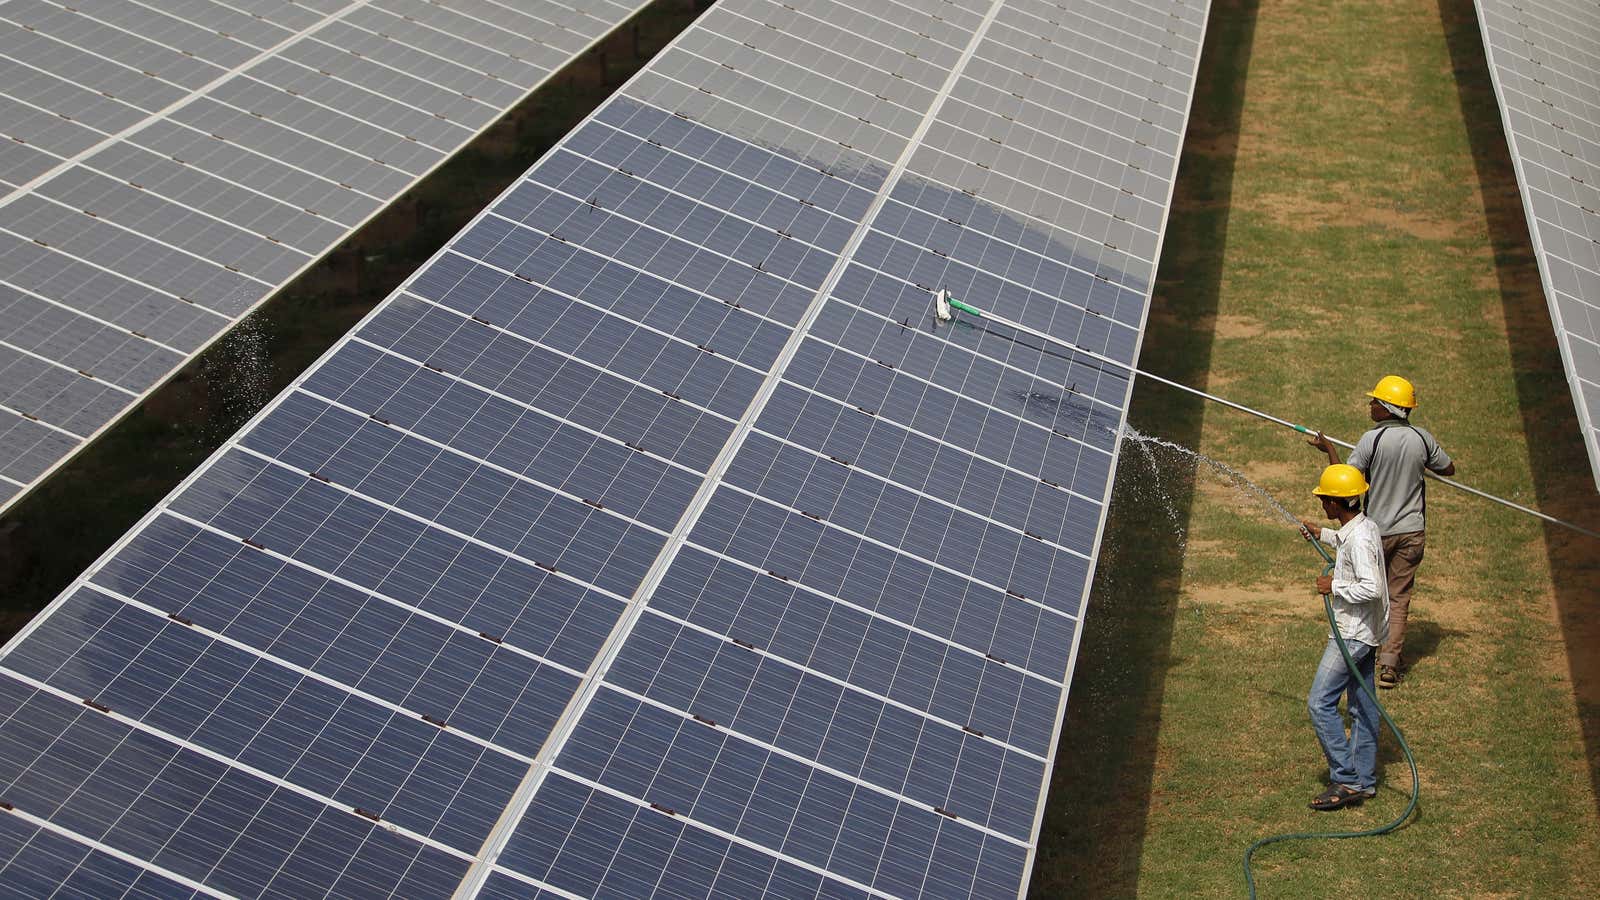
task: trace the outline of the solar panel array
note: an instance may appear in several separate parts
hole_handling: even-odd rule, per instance
[[[0,389],[0,511],[260,303],[488,126],[546,78],[644,6],[643,0],[206,0],[9,0],[0,6]]]
[[[1593,4],[1574,0],[1476,0],[1490,74],[1500,101],[1504,127],[1518,179],[1547,300],[1597,487],[1600,483],[1600,22]]]
[[[0,795],[13,815],[0,878],[229,893],[533,896],[1014,896],[1026,886],[1127,401],[1208,8],[1190,0],[1115,5],[1024,0],[723,0],[559,145],[156,510],[0,655]],[[932,327],[931,292],[938,287],[1061,338],[1049,347],[984,322]]]

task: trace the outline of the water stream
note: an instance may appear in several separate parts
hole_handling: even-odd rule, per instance
[[[1237,470],[1200,452],[1162,438],[1142,433],[1130,425],[1124,424],[1121,434],[1122,439],[1131,443],[1151,467],[1155,476],[1151,487],[1156,493],[1166,511],[1175,533],[1182,535],[1183,529],[1166,487],[1162,482],[1162,471],[1158,451],[1177,454],[1204,464],[1243,496],[1252,498],[1292,525],[1300,520],[1270,493]]]

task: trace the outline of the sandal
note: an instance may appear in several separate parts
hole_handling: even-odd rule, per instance
[[[1309,802],[1309,807],[1314,810],[1321,811],[1332,811],[1348,806],[1359,805],[1371,795],[1367,792],[1342,784],[1335,784]]]

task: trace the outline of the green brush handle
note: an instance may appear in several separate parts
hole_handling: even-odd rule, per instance
[[[952,297],[948,299],[949,305],[953,308],[981,318],[986,315],[983,311]]]

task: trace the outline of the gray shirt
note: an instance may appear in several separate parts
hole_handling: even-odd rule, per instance
[[[1382,536],[1425,531],[1425,489],[1424,470],[1440,471],[1450,466],[1452,461],[1429,432],[1402,420],[1387,418],[1361,437],[1346,462],[1364,472],[1370,486],[1364,511],[1379,526]]]

